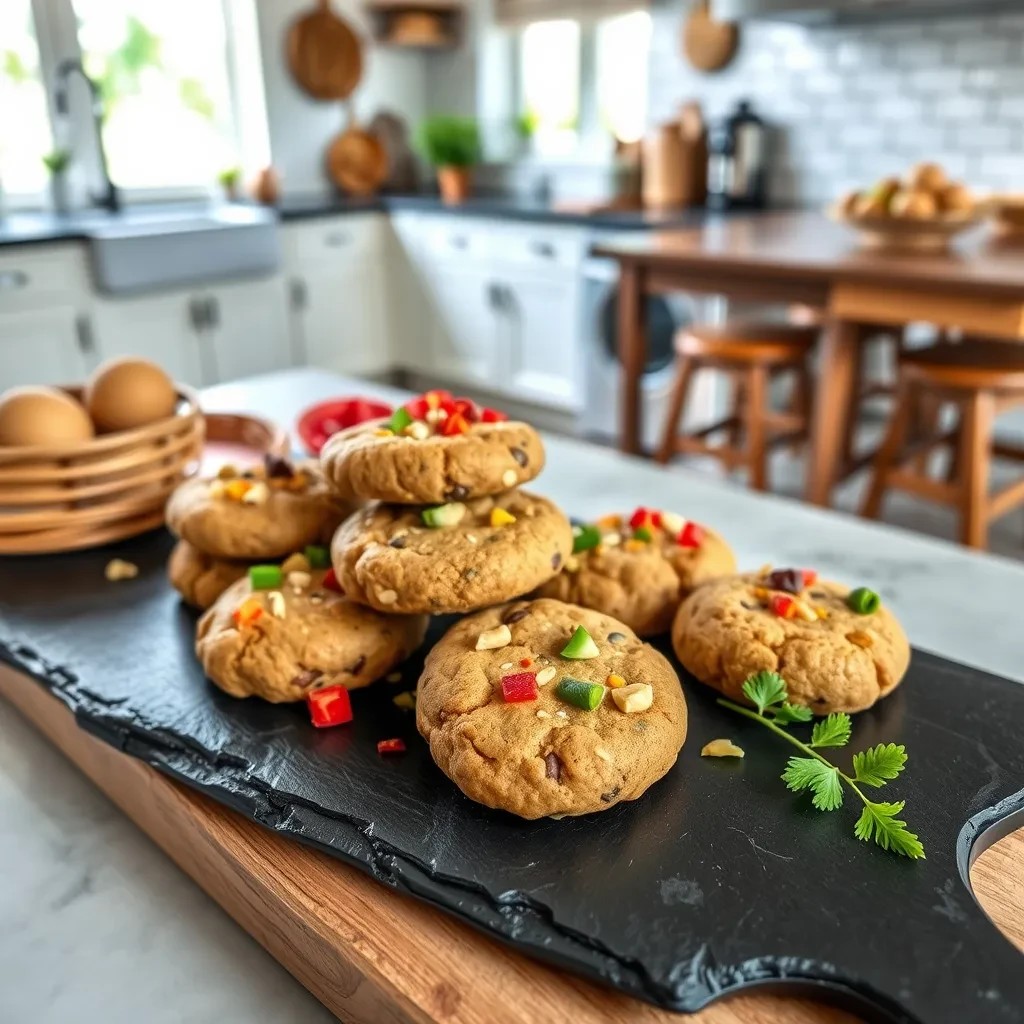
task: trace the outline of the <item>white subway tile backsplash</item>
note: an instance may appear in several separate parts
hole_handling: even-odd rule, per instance
[[[784,136],[770,184],[779,200],[821,203],[883,175],[900,172],[916,160],[935,159],[953,176],[965,178],[978,188],[1024,188],[1024,13],[821,28],[765,23],[746,24],[740,54],[725,73],[705,76],[688,67],[678,51],[679,4],[656,6],[654,39],[671,40],[671,45],[657,45],[652,55],[650,85],[652,110],[673,113],[680,98],[699,96],[709,116],[725,114],[738,97],[750,96],[760,112]]]

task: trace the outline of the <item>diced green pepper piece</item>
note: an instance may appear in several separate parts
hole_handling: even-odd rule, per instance
[[[283,580],[283,573],[280,567],[275,565],[254,565],[249,568],[249,579],[253,590],[273,590],[281,587]]]
[[[420,512],[422,520],[428,527],[435,528],[451,527],[457,525],[466,514],[466,506],[460,502],[454,502],[443,505],[424,509]]]
[[[592,525],[582,525],[574,529],[573,553],[577,554],[595,548],[601,543],[601,534],[598,528]]]
[[[583,710],[594,711],[601,703],[606,689],[603,685],[567,677],[560,681],[555,691],[558,698]]]
[[[307,545],[304,550],[305,557],[312,569],[325,569],[330,567],[331,563],[329,550],[327,547],[316,545]]]
[[[598,657],[601,653],[593,639],[584,627],[578,626],[570,639],[561,652],[561,657],[577,660],[585,660]]]
[[[388,428],[395,434],[401,434],[403,430],[413,422],[413,417],[404,407],[400,407],[394,411],[391,419],[388,424]]]
[[[635,529],[632,535],[633,539],[649,543],[653,540],[653,533],[650,527],[646,526],[642,526]]]
[[[881,605],[881,600],[878,594],[867,588],[862,587],[854,590],[847,596],[847,605],[854,611],[862,615],[871,615],[878,611]]]

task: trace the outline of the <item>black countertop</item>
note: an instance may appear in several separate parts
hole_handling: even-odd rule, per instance
[[[287,197],[276,210],[282,221],[287,222],[323,217],[372,212],[413,211],[459,217],[475,217],[524,222],[580,226],[602,231],[626,231],[699,225],[708,214],[701,208],[665,211],[643,210],[601,210],[591,213],[580,209],[566,209],[545,202],[498,196],[475,197],[457,206],[446,206],[436,195],[390,195],[367,199],[336,197]],[[110,214],[105,211],[82,211],[63,216],[44,211],[12,212],[0,218],[0,246],[33,244],[64,241],[87,240],[97,231],[118,222],[132,221],[134,211],[130,208],[119,214]],[[141,207],[148,220],[156,213],[165,212],[168,218],[189,218],[211,208],[209,204],[183,203]]]

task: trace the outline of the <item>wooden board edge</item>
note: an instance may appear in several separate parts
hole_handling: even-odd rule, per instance
[[[98,740],[78,727],[71,712],[33,679],[0,664],[0,692],[210,896],[303,985],[341,1019],[356,1024],[531,1024],[539,1020],[571,1020],[584,1024],[832,1024],[853,1024],[854,1016],[814,1001],[761,992],[732,997],[689,1017],[665,1011],[530,960],[439,911],[403,895],[389,891],[354,867],[277,835]],[[1024,833],[1023,829],[1001,840],[978,858],[971,876],[1000,928],[1023,950],[1024,930],[1019,907],[1024,904]]]

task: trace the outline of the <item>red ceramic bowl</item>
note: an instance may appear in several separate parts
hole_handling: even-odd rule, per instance
[[[394,409],[388,404],[361,397],[352,397],[329,400],[311,407],[302,413],[297,424],[298,433],[310,454],[317,455],[330,436],[342,430],[366,421],[390,416]]]

